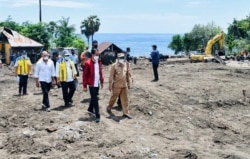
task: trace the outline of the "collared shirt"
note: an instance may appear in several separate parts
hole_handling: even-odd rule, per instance
[[[78,64],[79,60],[78,61],[78,56],[74,54],[75,55],[70,56],[71,60],[75,63],[73,64]]]
[[[41,59],[36,63],[34,76],[36,79],[37,77],[39,81],[50,83],[52,81],[52,77],[55,77],[56,73],[55,75],[55,69],[53,61],[50,59],[49,58],[46,64],[43,59]]]
[[[95,71],[94,80],[94,87],[99,87],[100,79],[99,67],[99,63],[97,62],[95,62],[94,67]]]
[[[159,51],[157,50],[153,50],[151,53],[152,63],[155,64],[159,64],[160,60],[160,58]]]
[[[71,68],[70,61],[71,60],[65,61],[63,58],[62,60],[57,62],[56,65],[56,76],[58,79],[60,72],[60,62],[63,62],[64,61],[66,65],[67,73],[67,81],[65,82],[70,82],[74,80],[73,78],[73,74],[76,75],[76,70],[74,64]]]
[[[100,87],[98,86],[94,86],[96,82],[103,84],[104,80],[103,74],[102,71],[102,64],[100,59],[99,58],[98,62],[94,62],[92,58],[89,59],[85,62],[84,69],[82,76],[82,80],[83,88],[87,88],[87,84],[88,85],[92,87]],[[96,71],[100,72],[99,73],[98,79],[97,77],[96,79],[97,74],[96,76]],[[99,68],[97,71],[96,68]]]
[[[111,85],[116,88],[122,88],[127,86],[128,74],[128,68],[127,63],[121,64],[119,62],[115,62],[117,63],[112,64],[109,78],[109,86],[111,86]]]

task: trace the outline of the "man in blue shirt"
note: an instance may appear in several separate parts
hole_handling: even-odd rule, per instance
[[[154,74],[154,80],[151,81],[154,82],[155,82],[159,80],[158,73],[158,65],[159,67],[160,57],[158,49],[157,51],[157,47],[156,45],[152,45],[152,49],[153,49],[150,55],[151,55],[152,61],[153,70]]]

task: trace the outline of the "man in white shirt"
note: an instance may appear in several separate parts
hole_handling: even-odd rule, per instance
[[[57,61],[56,66],[56,70],[57,84],[61,84],[64,102],[64,103],[66,107],[73,106],[73,102],[72,98],[76,89],[76,87],[74,81],[76,78],[76,71],[74,63],[70,58],[71,54],[66,50],[64,50],[63,53],[63,58]]]
[[[48,113],[50,110],[50,105],[49,98],[48,94],[51,88],[51,86],[55,84],[55,78],[56,74],[55,73],[55,69],[53,61],[50,59],[49,58],[49,54],[47,51],[43,51],[42,54],[42,58],[36,63],[34,76],[35,78],[36,83],[36,87],[41,87],[43,94],[43,100],[42,102],[43,106],[46,110]]]

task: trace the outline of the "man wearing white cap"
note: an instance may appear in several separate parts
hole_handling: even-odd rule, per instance
[[[73,101],[72,99],[75,92],[76,88],[74,81],[74,79],[76,79],[77,72],[76,71],[74,63],[70,58],[71,55],[69,51],[68,50],[64,50],[63,53],[63,58],[57,61],[56,66],[56,70],[57,84],[61,85],[62,89],[63,99],[64,99],[64,103],[66,107],[73,106]]]

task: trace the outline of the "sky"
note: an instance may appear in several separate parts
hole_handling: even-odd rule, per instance
[[[69,21],[70,25],[74,25],[76,29],[76,33],[80,33],[80,26],[82,21],[91,15],[97,15],[101,23],[98,33],[167,33],[180,34],[190,32],[195,24],[206,25],[213,22],[217,26],[221,27],[225,33],[227,32],[227,28],[234,19],[240,20],[246,18],[246,16],[250,15],[250,0],[41,0],[42,6],[42,22],[58,21],[63,18],[70,18]],[[0,21],[5,21],[11,15],[12,20],[21,24],[22,23],[27,21],[31,23],[39,23],[39,0],[0,0]]]

